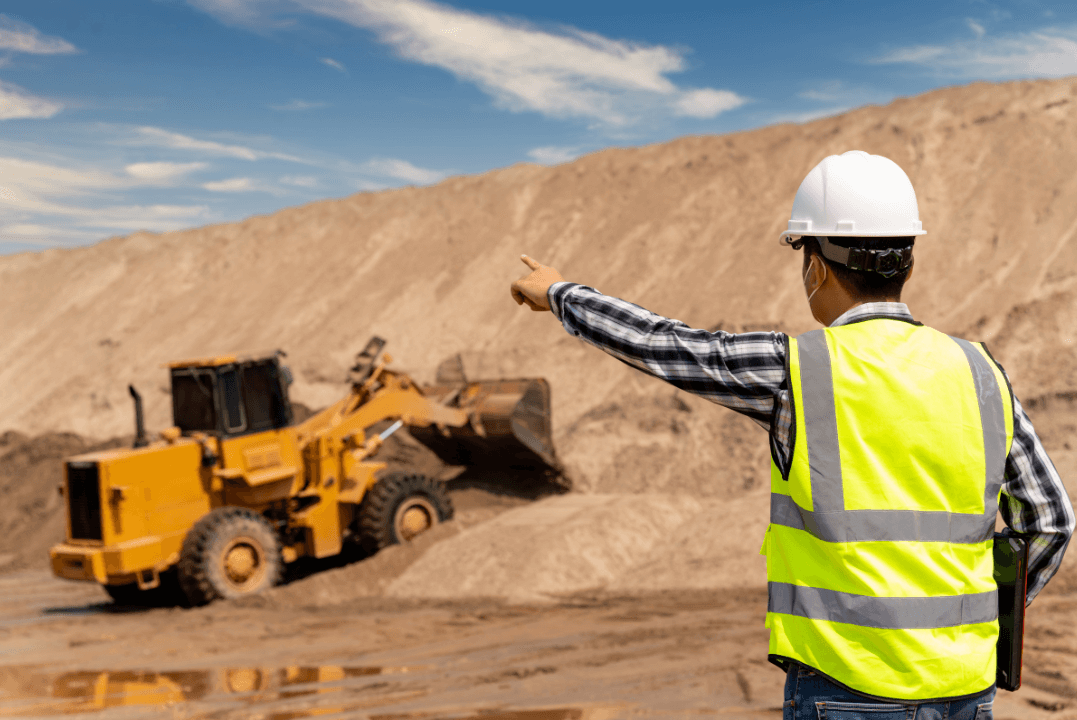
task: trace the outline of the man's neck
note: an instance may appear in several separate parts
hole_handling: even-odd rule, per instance
[[[871,303],[901,303],[900,297],[858,298],[847,296],[838,301],[826,304],[822,307],[816,319],[825,326],[829,327],[838,319],[854,308]]]

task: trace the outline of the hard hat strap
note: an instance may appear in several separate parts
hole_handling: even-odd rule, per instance
[[[869,249],[853,247],[847,248],[834,244],[825,236],[819,236],[818,239],[821,252],[827,259],[845,266],[852,270],[874,272],[888,278],[907,269],[912,263],[912,245],[902,248]]]

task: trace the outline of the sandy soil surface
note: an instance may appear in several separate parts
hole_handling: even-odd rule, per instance
[[[369,598],[317,608],[227,603],[191,610],[111,611],[99,589],[53,580],[40,571],[23,571],[0,579],[0,659],[20,661],[0,668],[0,716],[75,716],[91,718],[259,718],[279,720],[317,716],[348,718],[467,718],[535,720],[726,717],[750,720],[779,719],[783,673],[766,662],[765,590],[673,591],[632,596],[581,594],[547,605],[506,604],[493,601],[420,602]],[[1024,687],[1016,693],[999,693],[995,717],[1001,720],[1077,719],[1077,633],[1072,622],[1056,623],[1077,613],[1076,600],[1055,595],[1038,601],[1031,619]]]
[[[742,549],[741,531],[712,522],[715,506],[683,497],[636,495],[569,495],[530,500],[468,488],[453,491],[458,516],[406,546],[395,546],[359,563],[323,568],[260,596],[195,608],[116,608],[96,586],[55,580],[40,568],[0,573],[0,716],[119,718],[255,718],[285,720],[317,716],[348,718],[483,718],[487,720],[603,720],[617,718],[779,718],[783,674],[766,662],[765,594],[759,557]],[[995,717],[1006,720],[1076,719],[1077,706],[1077,555],[1070,555],[1059,575],[1030,609],[1023,689],[998,695]],[[631,539],[639,557],[630,560],[616,553],[632,523],[651,526]],[[1058,450],[1054,458],[1065,473],[1077,469],[1077,451]],[[724,508],[738,516],[752,513],[748,503],[759,495]],[[502,566],[512,557],[523,566],[507,572]],[[576,545],[554,542],[562,534],[578,540]],[[476,551],[485,548],[486,567]],[[520,552],[521,541],[535,550]]]

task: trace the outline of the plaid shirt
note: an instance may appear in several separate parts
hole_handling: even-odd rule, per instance
[[[789,465],[791,454],[792,397],[786,370],[787,335],[774,332],[727,333],[693,329],[679,321],[662,317],[631,303],[603,295],[592,288],[568,282],[555,283],[548,291],[549,306],[567,331],[637,369],[680,388],[745,415],[769,431],[772,455],[781,468]],[[1057,570],[1074,529],[1074,512],[1066,490],[1022,406],[1014,398],[1014,437],[1006,465],[1000,510],[1007,525],[1030,542],[1027,602],[1031,602]],[[854,307],[831,324],[838,327],[868,315],[913,320],[904,303],[869,303]]]

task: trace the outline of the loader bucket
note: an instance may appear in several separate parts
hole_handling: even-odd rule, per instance
[[[467,382],[423,387],[424,395],[443,404],[466,411],[472,422],[462,427],[411,427],[411,434],[448,464],[476,466],[504,466],[521,469],[563,471],[553,449],[550,415],[550,387],[544,378]]]

